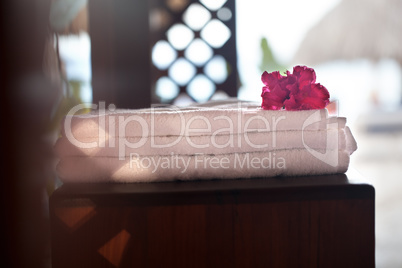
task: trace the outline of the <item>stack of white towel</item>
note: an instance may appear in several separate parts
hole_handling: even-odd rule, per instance
[[[339,117],[329,117],[326,110],[290,111],[264,111],[255,103],[227,101],[229,102],[214,102],[183,108],[172,107],[135,110],[100,110],[84,115],[69,115],[64,119],[62,134],[54,147],[60,159],[56,170],[62,182],[146,182],[180,180],[241,178],[304,175],[332,174],[346,172],[349,164],[349,157],[356,149],[356,143],[348,127],[344,126],[347,119]]]

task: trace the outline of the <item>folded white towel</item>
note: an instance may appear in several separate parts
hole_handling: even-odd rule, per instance
[[[102,144],[97,137],[80,138],[79,142],[84,144],[97,143],[90,148],[71,144],[68,138],[62,136],[56,143],[55,148],[56,154],[60,157],[70,156],[113,157],[118,157],[121,159],[133,153],[143,156],[162,155],[169,155],[172,151],[176,154],[190,154],[203,153],[209,154],[236,153],[258,151],[270,151],[280,149],[305,149],[307,146],[315,150],[345,150],[349,152],[356,150],[356,144],[349,130],[347,136],[344,128],[338,130],[334,129],[311,131],[288,131],[266,132],[253,132],[238,134],[226,134],[213,136],[209,135],[195,136],[165,136],[149,137],[144,140],[139,137],[112,137]]]
[[[226,179],[280,176],[332,174],[346,172],[349,164],[349,153],[344,151],[334,152],[326,157],[336,157],[337,166],[333,166],[314,156],[306,150],[279,150],[271,152],[256,152],[210,155],[206,154],[188,155],[153,156],[141,157],[135,154],[126,160],[110,157],[67,157],[62,159],[56,167],[60,178],[65,182],[147,182],[204,179]]]
[[[55,149],[60,159],[57,169],[60,179],[65,182],[143,182],[176,180],[241,178],[301,175],[331,174],[345,172],[349,164],[349,156],[358,148],[345,119],[340,117],[328,117],[327,110],[289,111],[267,111],[252,103],[222,102],[182,108],[162,108],[134,110],[99,111],[83,115],[67,116],[63,124],[62,136],[57,142]]]
[[[156,108],[133,110],[100,111],[82,115],[67,115],[62,125],[62,135],[71,138],[99,137],[104,140],[110,137],[139,137],[162,136],[192,136],[237,133],[252,132],[257,130],[261,132],[295,130],[313,130],[345,127],[346,118],[333,118],[328,120],[336,120],[337,126],[328,123],[327,110],[287,111],[266,111],[255,105],[240,103],[236,105],[212,107]],[[314,119],[310,124],[304,124],[310,120]]]

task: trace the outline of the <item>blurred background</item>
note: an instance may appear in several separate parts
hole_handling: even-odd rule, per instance
[[[376,267],[402,267],[402,163],[402,16],[402,0],[280,0],[152,0],[148,1],[72,0],[20,0],[1,4],[2,59],[0,63],[3,87],[13,88],[12,93],[6,93],[2,110],[5,115],[12,107],[21,111],[2,119],[2,124],[16,130],[2,133],[2,156],[11,162],[4,161],[4,177],[15,176],[15,180],[3,181],[4,200],[16,199],[15,211],[21,211],[21,215],[14,214],[5,225],[24,230],[19,241],[13,244],[16,248],[28,238],[42,242],[42,249],[36,243],[25,245],[48,255],[46,209],[48,197],[58,184],[53,178],[51,146],[57,136],[61,118],[76,104],[105,101],[123,108],[136,108],[147,107],[152,103],[184,105],[189,103],[232,97],[260,102],[262,84],[260,78],[263,71],[290,70],[296,65],[306,65],[315,69],[318,81],[328,89],[340,116],[345,116],[360,148],[351,156],[350,178],[363,180],[373,184],[376,190]],[[33,185],[37,191],[23,186],[30,172],[36,172],[38,179]],[[20,139],[29,147],[14,149],[10,145],[21,144]],[[26,162],[25,169],[21,171],[15,163]],[[40,229],[43,235],[38,235],[32,228]],[[30,133],[26,136],[26,126],[30,126]],[[12,212],[13,208],[3,205],[6,210]],[[13,240],[11,231],[6,241]],[[37,257],[30,255],[31,259],[40,262]],[[21,224],[32,220],[32,225]],[[30,154],[26,154],[26,148],[30,148]]]

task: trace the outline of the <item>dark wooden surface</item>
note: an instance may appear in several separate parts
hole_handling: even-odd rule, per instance
[[[137,184],[65,184],[51,196],[50,211],[52,227],[52,241],[53,267],[265,267],[374,267],[374,188],[370,185],[352,180],[343,175],[257,179],[249,180],[222,180]]]

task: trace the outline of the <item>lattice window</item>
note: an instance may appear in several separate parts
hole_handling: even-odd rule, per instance
[[[150,25],[151,29],[152,61],[153,102],[157,101],[167,103],[173,102],[178,96],[187,96],[198,102],[208,101],[217,91],[223,91],[230,96],[237,96],[237,79],[236,56],[234,0],[155,0],[151,1]]]

